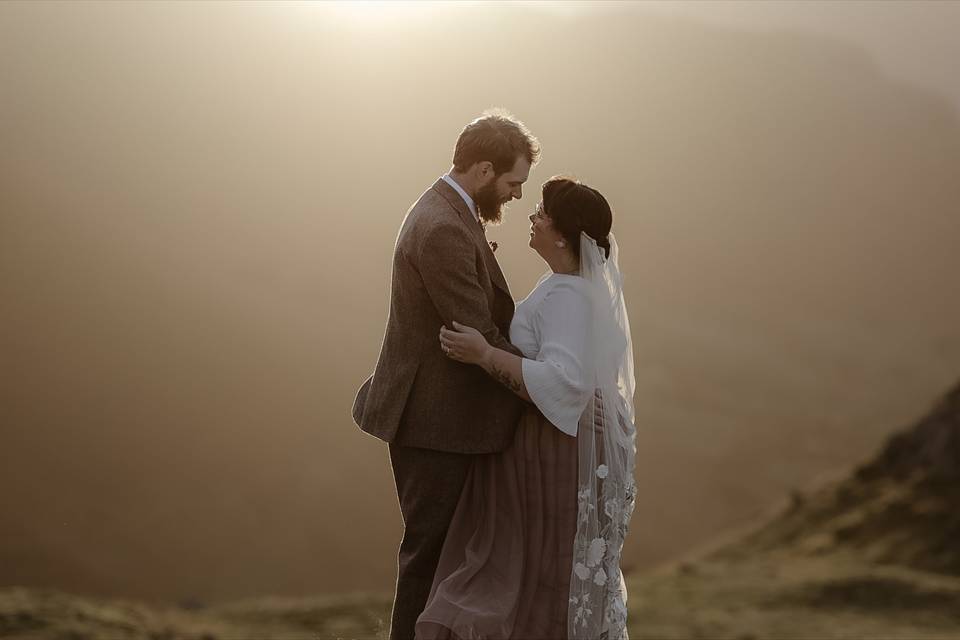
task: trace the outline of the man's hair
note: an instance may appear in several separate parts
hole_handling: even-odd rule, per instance
[[[452,164],[458,172],[464,172],[477,162],[488,161],[492,162],[495,175],[500,175],[512,169],[518,157],[522,156],[532,165],[536,163],[540,155],[540,144],[526,126],[504,109],[490,109],[464,127],[457,140]]]

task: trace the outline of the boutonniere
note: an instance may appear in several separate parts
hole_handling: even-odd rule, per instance
[[[493,252],[497,252],[496,251],[498,247],[498,243],[495,241],[489,241],[489,245],[492,251]]]

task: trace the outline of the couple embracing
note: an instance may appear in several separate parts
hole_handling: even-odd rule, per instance
[[[542,196],[531,215],[529,245],[550,267],[531,293],[516,305],[483,229],[501,220],[503,204],[522,197],[523,186],[540,153],[540,144],[523,124],[506,112],[492,110],[464,127],[456,142],[452,168],[421,195],[404,219],[395,244],[389,316],[375,373],[359,388],[352,415],[362,430],[387,442],[404,524],[390,634],[390,640],[626,638],[626,594],[619,559],[634,503],[634,383],[631,336],[623,295],[610,205],[599,192],[574,179],[554,176],[542,185]]]

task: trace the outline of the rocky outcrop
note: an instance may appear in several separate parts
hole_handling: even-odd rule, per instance
[[[955,576],[960,575],[960,389],[959,385],[944,396],[916,425],[891,437],[877,456],[861,466],[848,478],[807,495],[797,494],[783,513],[735,546],[742,551],[747,549],[772,551],[787,548],[806,554],[850,553],[876,563],[897,565]]]

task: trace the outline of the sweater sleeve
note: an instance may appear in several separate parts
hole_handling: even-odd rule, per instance
[[[535,359],[522,359],[522,370],[524,383],[533,402],[545,417],[561,431],[576,437],[579,419],[594,391],[594,383],[588,343],[590,332],[591,306],[585,284],[577,280],[558,282],[547,294],[538,308],[536,320],[539,327],[540,349]]]

